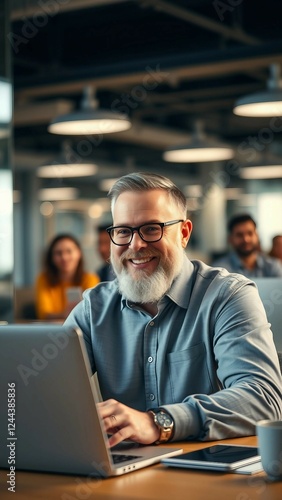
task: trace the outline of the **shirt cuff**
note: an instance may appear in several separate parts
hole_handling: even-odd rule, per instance
[[[162,405],[161,407],[169,413],[172,417],[174,421],[174,432],[173,437],[171,441],[177,441],[189,439],[196,439],[200,432],[200,425],[199,418],[197,412],[194,408],[183,403],[183,404]]]

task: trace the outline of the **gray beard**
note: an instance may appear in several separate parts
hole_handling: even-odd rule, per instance
[[[176,267],[173,274],[170,272],[168,273],[162,268],[157,269],[151,276],[147,276],[143,273],[140,273],[140,278],[134,280],[125,268],[120,271],[116,269],[113,261],[112,264],[118,280],[119,291],[126,299],[131,301],[131,302],[144,304],[158,302],[170,288],[173,281],[180,272],[182,268],[184,254],[182,254],[182,259],[180,258],[174,263]]]

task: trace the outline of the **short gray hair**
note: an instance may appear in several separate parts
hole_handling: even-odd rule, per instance
[[[186,198],[180,189],[169,179],[163,176],[153,173],[137,172],[125,175],[118,179],[109,191],[108,195],[111,200],[111,209],[113,210],[116,200],[123,192],[130,191],[148,191],[156,189],[160,189],[168,193],[168,194],[180,209],[183,213],[186,219],[187,205]]]

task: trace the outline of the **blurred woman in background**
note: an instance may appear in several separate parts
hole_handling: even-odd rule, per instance
[[[38,277],[36,281],[36,309],[38,319],[65,319],[73,307],[80,301],[82,293],[85,289],[93,287],[100,281],[98,275],[85,272],[84,267],[82,251],[79,243],[76,238],[69,234],[60,234],[55,237],[48,246],[45,257],[45,269]]]

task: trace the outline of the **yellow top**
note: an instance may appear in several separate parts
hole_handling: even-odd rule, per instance
[[[84,273],[80,285],[76,285],[70,282],[64,282],[54,286],[50,286],[47,280],[45,273],[41,273],[36,280],[36,310],[38,319],[47,319],[49,315],[58,315],[62,314],[62,318],[64,318],[67,305],[67,300],[66,289],[75,286],[80,286],[82,290],[83,291],[88,288],[94,287],[100,281],[98,276],[96,274]]]

